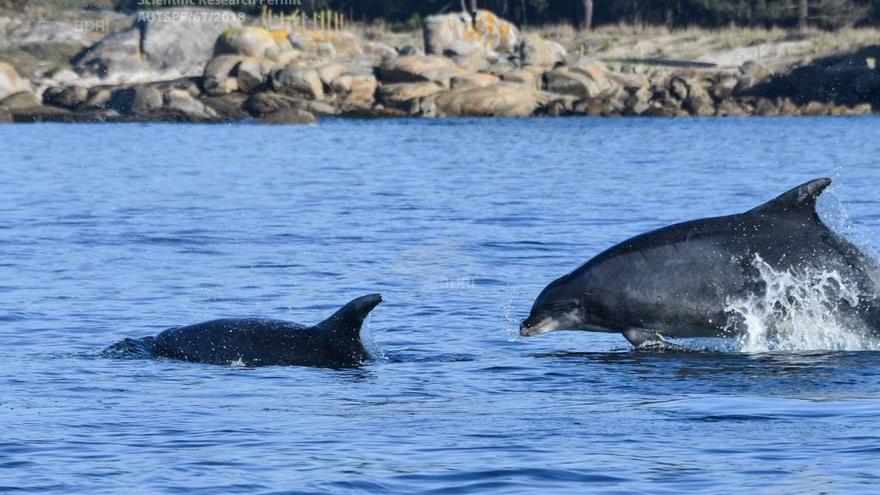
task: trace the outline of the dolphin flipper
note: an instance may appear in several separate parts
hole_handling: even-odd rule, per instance
[[[661,346],[667,343],[660,334],[656,332],[648,330],[636,328],[631,328],[621,333],[635,348]]]
[[[621,333],[633,346],[636,350],[655,351],[684,351],[689,350],[685,347],[671,343],[664,339],[660,333],[649,330],[637,328],[631,328]]]

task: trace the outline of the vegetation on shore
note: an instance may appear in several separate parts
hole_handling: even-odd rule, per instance
[[[39,120],[113,121],[144,120],[225,121],[254,117],[269,122],[312,122],[315,115],[427,117],[458,116],[559,116],[563,115],[642,116],[839,115],[870,113],[880,108],[880,29],[870,26],[840,27],[833,31],[803,25],[799,28],[727,26],[719,29],[638,24],[609,24],[577,29],[569,21],[521,28],[486,9],[471,11],[476,2],[465,0],[449,13],[421,18],[419,29],[399,30],[383,21],[341,23],[338,12],[320,11],[321,23],[309,22],[299,13],[292,16],[251,16],[238,12],[185,9],[131,13],[110,9],[71,10],[33,0],[21,11],[0,10],[0,63],[0,120],[32,121]]]
[[[809,25],[825,29],[835,29],[854,26],[880,25],[880,0],[557,0],[355,0],[237,1],[231,0],[223,5],[256,14],[265,6],[281,11],[299,10],[313,12],[329,9],[342,14],[355,21],[381,21],[403,31],[418,28],[420,20],[426,16],[453,10],[480,8],[490,10],[522,27],[564,23],[582,27],[589,27],[621,24],[663,26],[670,28],[694,27],[716,28],[730,26],[770,28],[775,27],[791,28]],[[198,0],[55,0],[62,8],[80,6],[128,11],[176,5],[207,6],[210,2]],[[33,3],[54,3],[43,0],[0,0],[0,8],[19,9]]]

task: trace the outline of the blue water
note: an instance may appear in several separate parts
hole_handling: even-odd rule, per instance
[[[868,245],[880,229],[880,118],[422,120],[326,121],[315,127],[270,127],[254,125],[0,125],[0,492],[77,493],[629,493],[636,492],[875,493],[880,469],[880,352],[737,353],[733,352],[637,353],[618,335],[564,332],[521,340],[515,330],[541,288],[606,247],[636,233],[681,220],[745,210],[813,177],[830,176],[836,181],[820,205],[829,219]],[[350,298],[380,291],[385,300],[366,325],[378,359],[356,370],[224,367],[159,360],[112,360],[99,357],[101,348],[124,337],[152,335],[167,327],[222,317],[258,316],[317,323]]]

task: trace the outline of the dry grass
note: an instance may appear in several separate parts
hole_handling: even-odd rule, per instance
[[[712,30],[695,27],[671,30],[661,26],[646,26],[626,25],[604,26],[592,31],[578,31],[567,25],[536,28],[529,31],[559,42],[571,51],[581,51],[602,58],[657,58],[695,60],[716,63],[722,66],[736,66],[749,59],[764,64],[789,64],[797,60],[812,58],[850,51],[863,46],[880,43],[880,28],[844,28],[834,32],[812,29],[801,32],[776,28],[767,29],[734,27]]]
[[[811,29],[804,32],[774,28],[768,29],[732,27],[717,29],[690,28],[674,29],[658,26],[624,24],[600,27],[591,31],[579,31],[567,23],[526,29],[526,31],[560,43],[571,52],[580,52],[603,59],[633,59],[656,58],[709,62],[724,67],[736,67],[749,60],[772,67],[788,65],[796,61],[852,51],[863,46],[880,43],[880,28],[843,28],[833,32]],[[114,31],[132,23],[130,18],[120,14],[78,13],[51,9],[52,1],[39,3],[40,8],[21,11],[0,9],[0,17],[36,20],[49,18],[69,23],[88,15],[102,16],[110,22]],[[366,39],[383,42],[394,47],[409,45],[422,48],[423,42],[421,30],[397,31],[387,24],[379,22],[365,24],[356,22],[349,25],[348,30]],[[46,65],[47,61],[36,63],[45,54],[37,53],[32,56],[35,65]],[[93,43],[104,33],[93,33]],[[13,58],[14,53],[7,53],[7,58]],[[0,31],[0,36],[9,35]]]
[[[672,30],[666,27],[624,24],[600,27],[591,31],[577,30],[567,23],[526,29],[526,31],[560,43],[571,52],[580,52],[601,58],[657,58],[702,61],[714,63],[724,67],[736,67],[748,60],[770,66],[788,65],[797,61],[851,51],[866,45],[880,44],[880,28],[843,28],[833,32],[811,29],[802,32],[793,30],[732,27],[720,29],[708,29],[693,27]],[[395,32],[382,23],[364,24],[358,23],[351,26],[354,32],[366,38],[399,47],[409,44],[418,47],[422,47],[421,31]]]

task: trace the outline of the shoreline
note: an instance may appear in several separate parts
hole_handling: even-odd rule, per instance
[[[376,39],[391,39],[361,27],[353,32],[291,27],[263,27],[231,18],[227,23],[189,22],[185,16],[157,16],[91,39],[70,60],[70,68],[57,68],[29,77],[21,76],[13,65],[0,61],[0,122],[235,122],[251,119],[274,124],[312,124],[323,118],[432,118],[486,116],[533,117],[589,116],[600,117],[691,117],[864,115],[880,112],[880,31],[844,32],[836,49],[846,52],[814,56],[818,45],[830,39],[821,33],[795,35],[778,31],[650,31],[626,37],[625,29],[580,32],[558,26],[525,33],[490,12],[481,10],[473,28],[460,13],[432,16],[423,20],[423,46],[413,45],[414,33],[397,38],[411,43],[392,46]],[[696,59],[687,55],[708,46],[716,46]],[[878,42],[863,47],[856,41]],[[755,61],[743,56],[755,52]]]

